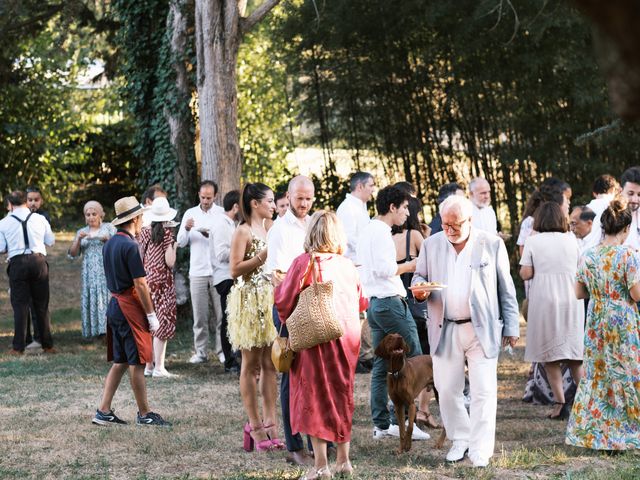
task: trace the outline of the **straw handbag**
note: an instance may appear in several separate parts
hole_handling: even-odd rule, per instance
[[[278,335],[272,344],[271,353],[271,358],[275,367],[278,372],[286,373],[290,370],[295,354],[291,349],[289,343],[289,338],[285,337],[281,337],[282,325],[281,323]]]
[[[340,338],[344,333],[343,327],[337,317],[333,301],[333,281],[318,282],[315,266],[315,260],[312,253],[308,271],[303,278],[302,283],[303,285],[310,270],[312,277],[312,283],[306,288],[300,292],[297,304],[294,310],[287,320],[286,324],[289,332],[290,347],[295,352]]]

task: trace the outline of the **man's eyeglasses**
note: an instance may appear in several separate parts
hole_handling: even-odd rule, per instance
[[[451,230],[455,232],[459,232],[464,224],[469,220],[470,220],[470,217],[469,217],[458,223],[449,224],[447,223],[442,223],[442,226],[443,230]]]

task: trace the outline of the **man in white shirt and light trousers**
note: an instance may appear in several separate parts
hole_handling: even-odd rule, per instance
[[[429,281],[448,286],[442,290],[429,293],[413,293],[418,302],[428,297],[428,319],[427,324],[432,354],[435,387],[439,393],[441,415],[448,438],[454,442],[446,457],[447,461],[454,462],[462,460],[467,452],[474,466],[485,468],[494,452],[497,399],[497,362],[501,345],[514,347],[519,337],[519,314],[514,285],[511,277],[508,255],[503,241],[496,236],[472,226],[473,205],[467,198],[452,195],[440,205],[443,231],[426,239],[422,245],[412,283]],[[466,410],[463,399],[465,360],[468,364],[471,395],[470,413]]]
[[[344,255],[351,260],[357,266],[356,246],[361,233],[369,223],[370,219],[367,207],[367,202],[372,199],[375,183],[373,176],[367,172],[357,172],[350,178],[350,192],[338,208],[336,213],[343,225],[347,239],[347,249]],[[371,337],[365,314],[361,314],[361,345],[356,372],[361,373],[370,372],[373,362],[373,350],[371,344]]]
[[[195,353],[190,359],[189,363],[202,363],[208,361],[208,342],[210,333],[215,337],[215,353],[222,352],[220,340],[218,320],[221,316],[220,298],[215,289],[213,282],[213,270],[210,259],[210,250],[209,237],[215,213],[224,213],[224,209],[214,203],[217,192],[217,185],[213,181],[205,180],[200,184],[199,193],[200,205],[189,209],[184,213],[177,237],[177,242],[180,247],[190,246],[190,262],[189,277],[193,316],[194,347]],[[210,301],[213,306],[213,313],[209,309]]]

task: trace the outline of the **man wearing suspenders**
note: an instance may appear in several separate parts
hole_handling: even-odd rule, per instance
[[[49,305],[49,269],[46,260],[46,246],[53,246],[55,239],[48,221],[42,215],[31,212],[27,206],[27,197],[23,191],[14,191],[8,197],[8,201],[12,207],[12,212],[0,221],[0,252],[8,252],[9,264],[7,269],[10,285],[10,298],[14,313],[14,335],[12,347],[8,354],[23,355],[25,348],[26,326],[31,301],[35,311],[34,321],[38,322],[38,330],[41,335],[42,348],[45,353],[55,353],[50,328]]]

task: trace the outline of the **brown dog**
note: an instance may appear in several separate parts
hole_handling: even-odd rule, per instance
[[[423,389],[434,390],[433,371],[432,359],[430,355],[421,355],[410,358],[405,358],[410,349],[400,334],[387,334],[376,349],[375,354],[387,361],[387,381],[388,393],[393,403],[400,433],[400,444],[399,453],[411,450],[413,428],[416,416],[416,409],[414,400]],[[447,435],[443,427],[441,435],[436,444],[436,448],[441,448]],[[405,430],[405,408],[408,408],[409,415],[407,428]],[[438,399],[437,392],[435,392],[436,400]]]

